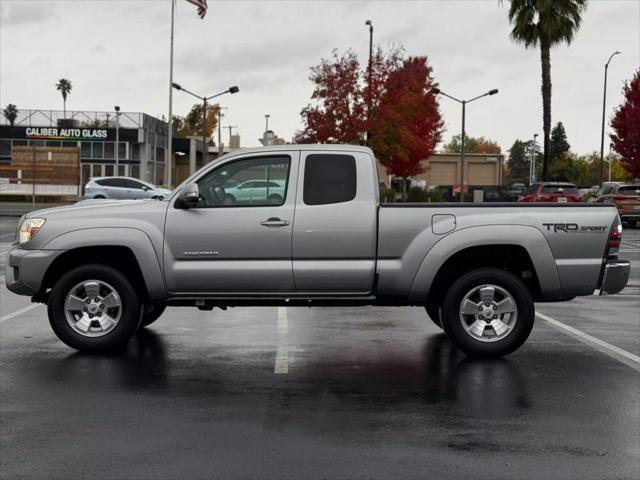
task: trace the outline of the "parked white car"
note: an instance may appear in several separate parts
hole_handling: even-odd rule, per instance
[[[248,180],[234,187],[228,187],[224,189],[225,197],[225,205],[250,205],[256,203],[263,203],[267,200],[272,204],[277,205],[281,204],[284,198],[285,190],[285,182],[282,180]]]
[[[160,200],[168,197],[172,191],[158,187],[150,183],[130,177],[94,177],[85,185],[85,199],[140,199],[151,198]]]

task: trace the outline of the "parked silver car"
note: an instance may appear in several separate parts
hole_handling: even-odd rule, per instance
[[[170,190],[158,187],[150,183],[135,178],[119,176],[121,177],[95,177],[89,180],[85,187],[84,199],[143,199],[147,198],[162,199],[169,196],[171,192]]]

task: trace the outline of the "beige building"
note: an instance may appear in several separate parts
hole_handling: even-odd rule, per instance
[[[503,184],[504,172],[504,156],[496,154],[465,154],[464,163],[464,184],[471,186],[497,186]],[[461,184],[460,154],[436,153],[422,161],[424,169],[423,173],[415,176],[413,180],[426,186],[453,186]],[[389,185],[393,177],[387,174],[385,167],[377,163],[379,179]]]

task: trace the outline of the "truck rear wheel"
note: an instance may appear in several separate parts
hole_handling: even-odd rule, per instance
[[[108,351],[123,346],[136,331],[141,321],[141,304],[133,286],[125,276],[117,270],[102,264],[92,264],[78,267],[63,275],[53,287],[48,302],[48,314],[50,323],[58,338],[72,348],[88,351]]]
[[[510,273],[497,269],[488,268],[471,271],[459,278],[450,288],[445,298],[442,311],[443,328],[453,343],[467,354],[477,356],[495,357],[509,354],[521,346],[527,339],[533,327],[535,312],[532,298],[526,286],[516,277]]]

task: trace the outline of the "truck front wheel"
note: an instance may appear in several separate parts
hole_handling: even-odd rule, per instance
[[[442,321],[445,332],[455,345],[469,355],[495,357],[508,354],[516,350],[526,341],[533,327],[535,312],[532,298],[526,286],[516,277],[510,273],[497,269],[488,268],[471,271],[459,278],[451,287],[446,295],[442,311]]]
[[[109,351],[123,346],[136,331],[141,321],[141,303],[133,286],[125,276],[117,270],[105,265],[91,264],[78,267],[63,275],[53,287],[48,302],[48,314],[50,323],[55,333],[61,341],[73,348],[86,351]]]

